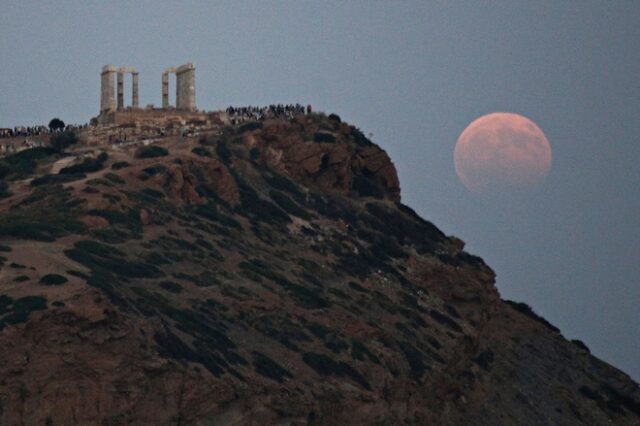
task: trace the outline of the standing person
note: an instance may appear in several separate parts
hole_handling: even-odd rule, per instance
[[[307,107],[307,114],[311,114],[312,110],[312,108],[310,104],[308,104]]]

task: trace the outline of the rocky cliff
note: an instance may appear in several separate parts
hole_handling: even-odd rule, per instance
[[[639,424],[640,392],[630,377],[590,355],[585,345],[565,340],[557,329],[522,304],[502,301],[494,285],[494,273],[480,258],[465,252],[462,240],[448,236],[401,203],[397,173],[388,155],[360,132],[337,117],[315,114],[288,120],[276,119],[214,129],[194,138],[165,137],[148,146],[104,147],[103,154],[70,159],[83,149],[77,146],[64,155],[41,147],[0,159],[0,176],[6,183],[0,210],[0,425],[142,424],[148,425],[342,424]]]

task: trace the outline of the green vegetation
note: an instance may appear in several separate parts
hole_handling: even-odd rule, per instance
[[[39,147],[37,148],[27,149],[11,155],[6,156],[0,160],[0,179],[7,178],[24,178],[32,174],[36,169],[40,161],[49,157],[56,153],[54,149],[47,147]]]
[[[536,314],[530,306],[525,303],[516,302],[509,300],[502,300],[507,304],[513,308],[517,311],[532,319],[541,324],[550,330],[558,333],[561,331],[556,327],[554,326],[542,317]]]
[[[335,143],[336,139],[334,135],[330,133],[318,132],[313,135],[313,141],[317,143]]]
[[[199,156],[204,157],[211,157],[211,153],[205,148],[200,146],[196,146],[190,151],[193,153]]]
[[[21,275],[15,278],[14,277],[14,282],[20,283],[21,282],[28,281],[30,278],[26,275]]]
[[[229,165],[230,164],[231,156],[231,152],[228,147],[226,143],[227,142],[219,142],[216,146],[216,153],[218,157],[225,165]]]
[[[0,318],[0,330],[7,326],[26,322],[31,312],[48,309],[47,308],[46,298],[39,296],[27,296],[16,300],[4,295],[0,295],[0,315],[5,315]]]
[[[179,284],[171,281],[163,281],[159,283],[160,287],[169,292],[176,294],[180,293],[183,291],[183,287]]]
[[[50,146],[54,151],[59,152],[63,152],[67,148],[72,145],[76,144],[78,142],[78,138],[75,132],[71,131],[64,131],[64,132],[52,134],[50,138]]]
[[[8,190],[8,186],[7,182],[0,180],[0,199],[2,198],[6,198],[12,195],[10,191]]]
[[[65,124],[61,119],[57,118],[52,118],[54,119],[51,119],[48,125],[49,129],[52,131],[57,131],[62,130],[65,128]]]
[[[0,215],[0,237],[9,237],[42,241],[52,241],[62,236],[74,233],[85,233],[85,228],[84,224],[75,218],[76,214],[71,211],[65,211],[55,208],[55,206],[47,206],[41,207],[35,206],[31,208],[21,208],[10,211]]]
[[[111,167],[112,170],[118,170],[129,167],[130,164],[126,161],[117,161],[119,162],[114,162]]]
[[[109,172],[104,175],[105,178],[111,182],[115,184],[124,184],[125,182],[125,180],[117,174]]]
[[[276,381],[279,383],[283,382],[285,378],[291,378],[293,377],[289,371],[285,369],[266,355],[255,351],[252,353],[254,360],[254,366],[256,373]]]
[[[364,388],[370,391],[370,386],[366,379],[351,366],[343,362],[334,361],[330,358],[324,355],[310,352],[303,353],[303,361],[317,373],[324,377],[329,376],[346,377],[350,378]]]
[[[68,280],[67,278],[61,275],[55,274],[48,274],[41,277],[40,282],[41,284],[50,285],[61,285],[69,281]]]
[[[83,173],[75,173],[73,174],[61,174],[55,175],[51,174],[47,174],[36,178],[31,181],[31,186],[37,186],[55,184],[60,184],[74,181],[86,178],[86,175]]]
[[[269,194],[271,198],[279,207],[285,211],[290,214],[298,217],[305,220],[311,220],[312,216],[308,212],[293,201],[293,200],[283,193],[275,190],[271,190]]]
[[[257,130],[262,128],[264,123],[260,122],[249,122],[238,127],[237,134],[241,134],[245,132]]]
[[[494,353],[490,348],[478,354],[474,359],[472,360],[482,368],[487,371],[490,369],[490,365],[494,362]]]
[[[142,159],[145,158],[154,158],[166,156],[168,155],[168,150],[163,147],[155,145],[151,145],[147,146],[140,147],[136,152],[134,157]]]
[[[88,158],[84,159],[81,163],[64,168],[60,170],[59,174],[65,175],[68,174],[74,174],[91,173],[96,172],[104,168],[104,164],[108,159],[108,153],[102,152],[95,158]]]
[[[112,272],[124,278],[156,278],[164,275],[158,268],[153,265],[128,260],[123,252],[112,246],[89,240],[82,240],[75,243],[72,249],[65,250],[65,255],[71,259],[94,271],[98,271],[103,270]]]

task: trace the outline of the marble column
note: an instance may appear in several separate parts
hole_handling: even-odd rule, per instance
[[[136,108],[135,109],[139,108],[139,82],[138,80],[139,76],[138,72],[132,72],[132,108]]]
[[[187,63],[177,68],[176,73],[176,108],[180,110],[189,111],[196,111],[195,82],[195,66],[191,63]]]
[[[117,110],[122,110],[124,107],[124,72],[118,70],[117,75]]]
[[[101,92],[100,111],[101,113],[115,110],[116,105],[115,101],[114,92],[114,75],[117,69],[111,65],[106,65],[102,68],[101,77]]]

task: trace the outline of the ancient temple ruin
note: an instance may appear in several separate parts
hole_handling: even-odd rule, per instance
[[[99,124],[120,124],[145,121],[158,121],[158,117],[167,117],[169,112],[172,118],[196,119],[199,114],[196,107],[195,78],[195,64],[187,63],[178,67],[169,67],[162,74],[162,108],[155,108],[151,105],[140,109],[139,102],[139,73],[135,67],[116,67],[112,65],[105,65],[101,72],[101,87],[100,114],[96,119]],[[169,102],[169,74],[176,74],[175,106],[171,106]],[[131,106],[125,106],[124,80],[127,74],[131,74]]]

